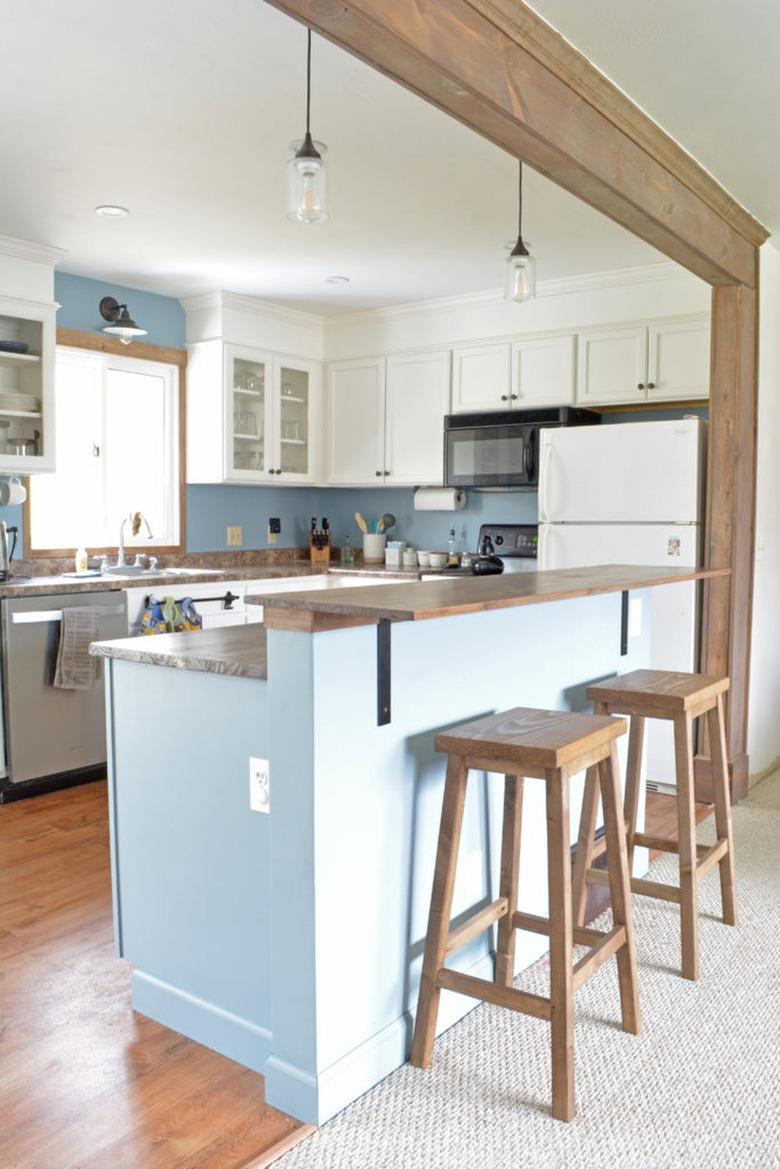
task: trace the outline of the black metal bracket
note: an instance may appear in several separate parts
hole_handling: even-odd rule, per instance
[[[621,622],[620,645],[620,655],[625,657],[628,653],[628,637],[629,615],[629,591],[622,591],[621,598]]]
[[[385,617],[378,620],[377,631],[377,725],[381,726],[389,724],[391,720],[391,621]]]

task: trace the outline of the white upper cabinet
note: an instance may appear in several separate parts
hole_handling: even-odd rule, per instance
[[[198,342],[190,347],[187,375],[187,480],[192,483],[229,483],[253,485],[272,482],[280,485],[314,482],[319,470],[319,441],[321,390],[320,363],[281,356],[257,348],[214,341]]]
[[[329,483],[344,485],[378,485],[386,481],[384,461],[384,424],[385,358],[369,358],[331,364],[328,373],[327,418],[327,479]]]
[[[710,361],[710,327],[708,318],[697,317],[692,319],[673,321],[650,325],[648,331],[648,366],[647,395],[649,400],[683,400],[709,397]]]
[[[623,328],[612,328],[580,332],[578,336],[577,375],[577,400],[582,405],[602,403],[631,403],[646,398],[647,330],[645,326]]]
[[[54,419],[55,307],[0,297],[0,340],[5,346],[0,352],[0,474],[25,475],[55,470]]]
[[[394,356],[388,357],[385,408],[385,482],[394,485],[440,485],[443,481],[443,439],[444,417],[449,412],[451,353],[445,351]]]
[[[450,351],[436,351],[332,363],[328,375],[327,442],[327,482],[336,485],[372,486],[385,485],[435,485],[443,482],[443,422],[449,408],[450,386]]]
[[[578,335],[577,378],[577,399],[580,405],[615,403],[630,406],[635,402],[685,400],[709,397],[709,364],[710,332],[709,318],[703,314],[631,327],[583,331]]]
[[[511,347],[511,387],[510,398],[511,406],[518,409],[572,404],[574,400],[575,390],[575,335],[571,333],[538,338],[530,338],[514,342]]]
[[[488,344],[455,347],[452,352],[452,413],[461,413],[505,409],[510,407],[510,342]]]

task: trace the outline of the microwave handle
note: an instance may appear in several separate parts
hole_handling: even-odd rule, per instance
[[[540,523],[549,522],[549,515],[546,508],[549,474],[549,467],[552,453],[550,444],[544,440],[544,435],[540,436],[541,460],[540,475],[538,488],[539,510],[539,519]]]

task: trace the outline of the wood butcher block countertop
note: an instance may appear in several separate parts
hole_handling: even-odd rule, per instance
[[[474,577],[382,585],[366,588],[345,588],[291,593],[247,596],[246,602],[263,604],[265,627],[314,631],[378,622],[381,618],[396,621],[416,621],[651,587],[728,575],[730,569],[676,568],[645,566],[606,565],[592,567]]]
[[[185,670],[267,680],[267,663],[266,632],[263,624],[255,624],[217,628],[209,630],[135,637],[92,643],[90,653],[95,656]]]

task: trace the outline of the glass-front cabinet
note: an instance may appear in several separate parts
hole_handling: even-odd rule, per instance
[[[273,359],[265,355],[257,355],[251,350],[226,347],[225,355],[226,419],[226,470],[229,477],[252,479],[269,474],[272,449],[272,428],[271,405],[273,370]]]
[[[55,344],[54,307],[29,305],[0,297],[0,474],[19,475],[54,470],[53,376]]]
[[[318,472],[318,452],[313,440],[318,431],[321,390],[321,368],[318,362],[282,356],[253,348],[210,340],[190,346],[187,374],[187,478],[190,483],[299,484],[313,482]],[[222,395],[214,394],[216,381],[221,382]],[[221,418],[215,412],[215,405],[221,410]]]

